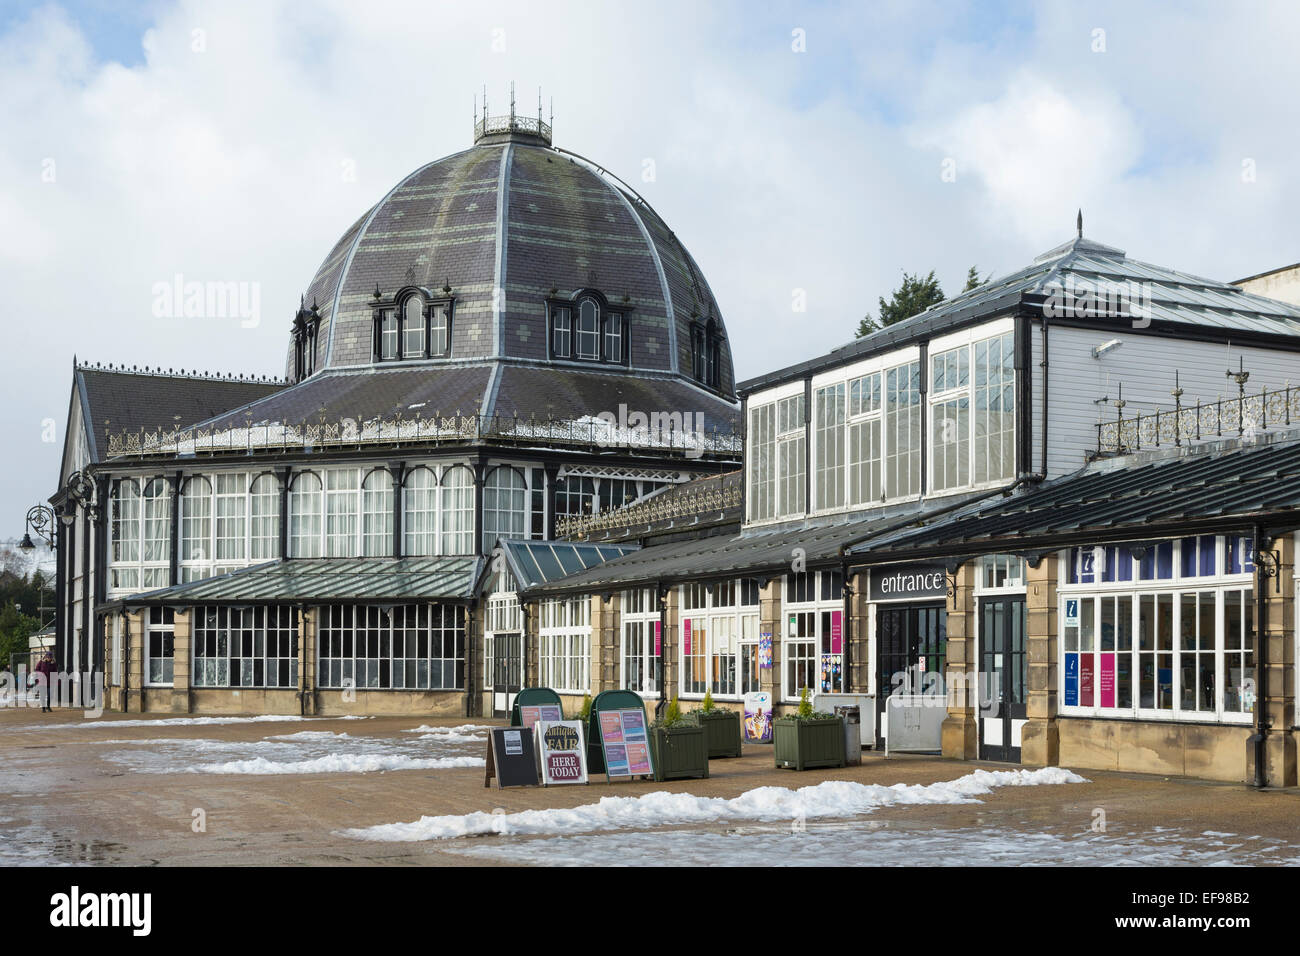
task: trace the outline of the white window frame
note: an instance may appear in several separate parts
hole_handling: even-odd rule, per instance
[[[1060,553],[1058,662],[1060,714],[1103,719],[1134,719],[1174,723],[1212,723],[1248,726],[1253,720],[1253,709],[1230,711],[1225,708],[1226,667],[1228,655],[1254,650],[1253,633],[1245,624],[1254,622],[1254,570],[1228,573],[1227,547],[1242,546],[1243,536],[1219,535],[1214,537],[1215,570],[1210,574],[1183,575],[1182,554],[1185,538],[1167,539],[1172,543],[1171,574],[1166,578],[1140,579],[1140,562],[1134,557],[1129,580],[1101,581],[1104,547],[1081,549],[1094,551],[1092,582],[1069,583],[1070,551]],[[1183,648],[1183,596],[1212,594],[1215,602],[1214,615],[1215,707],[1211,710],[1182,708],[1183,656],[1206,654],[1204,650]],[[1131,707],[1102,707],[1100,703],[1100,661],[1095,658],[1104,653],[1131,653]],[[1123,652],[1101,650],[1102,601],[1118,597],[1130,598],[1132,650]],[[1170,708],[1141,707],[1141,667],[1144,654],[1156,656],[1157,684],[1160,655],[1170,655]],[[1067,653],[1094,654],[1093,704],[1088,706],[1065,704]],[[1150,652],[1140,649],[1139,623],[1143,598],[1150,598],[1158,611],[1162,596],[1170,602],[1170,649],[1162,651],[1155,637]],[[1241,593],[1242,649],[1226,648],[1227,592]],[[1067,625],[1066,602],[1080,601],[1078,635],[1072,642]],[[1085,602],[1092,605],[1092,647],[1084,651],[1083,622],[1087,616]],[[1257,683],[1260,663],[1257,659],[1253,665]]]
[[[660,693],[659,685],[662,678],[662,653],[655,654],[656,635],[662,648],[661,618],[659,603],[655,587],[623,591],[620,597],[620,673],[624,687],[637,693],[645,699],[657,698]],[[635,687],[631,679],[629,661],[637,658],[638,668],[644,677]],[[634,655],[629,652],[629,644],[634,641],[642,642],[643,651]]]
[[[970,329],[936,338],[929,343],[926,375],[929,388],[926,411],[930,423],[927,472],[927,488],[937,496],[998,487],[1014,479],[1016,472],[1016,403],[1019,399],[1016,388],[1014,319],[1005,318]],[[1010,417],[1010,432],[1006,475],[980,480],[976,478],[980,463],[987,460],[987,444],[989,437],[980,419],[977,353],[980,345],[986,345],[998,339],[1010,357],[1011,375],[1010,389],[1012,410],[1003,414]],[[936,479],[940,458],[938,451],[943,436],[935,418],[937,411],[945,405],[965,400],[966,423],[964,433],[953,438],[960,462],[960,446],[965,445],[965,466],[952,483],[940,488]],[[967,376],[965,383],[937,388],[934,363],[942,356],[960,349],[965,349]]]
[[[142,612],[143,645],[142,651],[143,661],[144,687],[174,687],[175,639],[174,635],[175,629],[174,613],[171,608],[159,607],[149,607]],[[162,678],[155,678],[153,665],[156,659],[151,652],[152,637],[156,633],[162,635],[170,634],[172,638],[172,652],[171,656],[161,655],[157,659],[162,665]],[[160,619],[158,623],[153,621],[154,611]]]
[[[755,585],[742,579],[729,579],[709,587],[700,583],[679,584],[678,693],[683,700],[702,700],[707,691],[716,700],[741,701],[746,691],[745,647],[752,644],[751,653],[756,653],[761,594]],[[698,659],[701,663],[703,690],[688,687],[688,678],[692,676],[689,662]],[[719,672],[730,670],[732,690],[724,690],[724,682],[718,679]],[[688,658],[685,645],[688,620],[691,626],[692,653]],[[693,593],[701,605],[688,608],[688,597]],[[754,603],[744,603],[747,590],[753,589]],[[729,590],[730,598],[722,598],[724,588]],[[743,640],[746,634],[753,634],[753,640]],[[702,645],[704,653],[695,653]]]
[[[591,598],[587,594],[575,597],[545,599],[539,603],[539,685],[558,692],[577,695],[591,693]]]
[[[834,575],[833,570],[808,571],[814,578],[814,598],[797,602],[789,599],[790,574],[781,578],[781,602],[782,612],[780,620],[781,668],[779,692],[783,702],[799,702],[801,688],[792,686],[791,674],[789,664],[792,659],[791,645],[812,643],[812,657],[799,657],[812,662],[815,671],[820,672],[818,665],[821,656],[836,656],[830,651],[822,653],[821,649],[823,636],[829,644],[832,636],[822,615],[833,615],[839,612],[841,632],[840,673],[838,691],[833,688],[831,692],[841,692],[847,681],[849,661],[849,644],[848,621],[844,616],[843,583],[839,594],[830,598],[820,597],[824,588],[823,575]],[[792,636],[790,617],[811,614],[812,635]],[[810,696],[823,692],[818,679],[817,686],[809,686]]]

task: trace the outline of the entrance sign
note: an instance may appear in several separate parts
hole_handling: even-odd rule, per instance
[[[600,712],[601,744],[605,763],[607,779],[654,775],[644,711],[631,709]]]
[[[498,789],[517,786],[537,786],[539,782],[535,747],[532,734],[521,728],[495,728],[490,731],[487,753],[484,786],[489,787],[494,778]]]
[[[539,721],[563,721],[562,708],[558,705],[537,705],[535,706],[522,706],[520,710],[522,725],[526,730],[530,730]]]
[[[553,721],[541,720],[534,727],[543,785],[559,784],[588,783],[588,777],[585,756],[585,742],[581,721]]]
[[[751,692],[744,695],[744,712],[742,724],[744,740],[756,743],[771,743],[773,739],[772,706],[771,695],[766,692]]]
[[[909,565],[910,566],[873,568],[870,573],[869,597],[874,601],[947,599],[947,576],[945,567],[941,565]]]

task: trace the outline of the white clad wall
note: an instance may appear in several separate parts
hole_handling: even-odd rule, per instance
[[[1049,327],[1048,476],[1053,477],[1076,470],[1084,464],[1084,455],[1097,447],[1096,423],[1102,418],[1113,420],[1117,409],[1111,404],[1094,404],[1104,396],[1116,399],[1122,381],[1125,417],[1172,409],[1175,369],[1179,374],[1184,406],[1237,396],[1237,385],[1224,374],[1230,368],[1235,371],[1241,358],[1251,375],[1246,390],[1248,395],[1289,384],[1300,385],[1300,353],[1209,343],[1171,337],[1063,327]],[[1033,453],[1035,466],[1039,465],[1042,389],[1040,325],[1030,322],[1034,382]],[[1094,359],[1091,350],[1112,339],[1120,339],[1121,345]]]

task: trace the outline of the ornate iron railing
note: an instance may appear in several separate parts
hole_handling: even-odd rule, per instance
[[[433,416],[404,419],[355,419],[294,425],[272,424],[147,430],[107,434],[108,458],[245,453],[308,453],[376,445],[410,445],[488,442],[499,444],[538,445],[570,448],[648,450],[691,457],[714,456],[739,457],[744,443],[740,433],[715,427],[702,431],[671,427],[651,429],[631,429],[594,417],[564,420],[472,415]]]
[[[1280,389],[1192,405],[1178,405],[1173,409],[1125,417],[1120,414],[1113,420],[1097,423],[1097,454],[1121,454],[1224,438],[1250,437],[1259,432],[1300,423],[1300,388],[1287,385]]]
[[[476,122],[474,132],[475,141],[486,135],[503,134],[518,132],[534,135],[543,139],[548,143],[552,143],[552,126],[540,119],[521,115],[502,115],[500,116],[486,116]]]
[[[562,538],[584,538],[601,531],[635,527],[688,517],[705,516],[742,506],[741,484],[737,481],[731,482],[708,482],[707,486],[698,489],[684,488],[671,489],[645,500],[596,514],[556,517],[556,535]]]

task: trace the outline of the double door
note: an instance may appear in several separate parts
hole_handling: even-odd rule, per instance
[[[883,748],[887,699],[891,694],[919,695],[934,687],[936,679],[938,692],[942,693],[946,646],[946,608],[942,602],[921,604],[877,605],[876,618],[877,646],[877,721],[877,748]]]
[[[1027,620],[1025,597],[1021,596],[979,598],[979,639],[980,645],[977,719],[979,732],[979,759],[1019,763],[1021,757],[1021,731],[1026,719],[1026,646]]]
[[[493,690],[493,717],[508,717],[516,696],[522,687],[523,661],[523,645],[521,632],[508,632],[493,634],[491,667]]]

